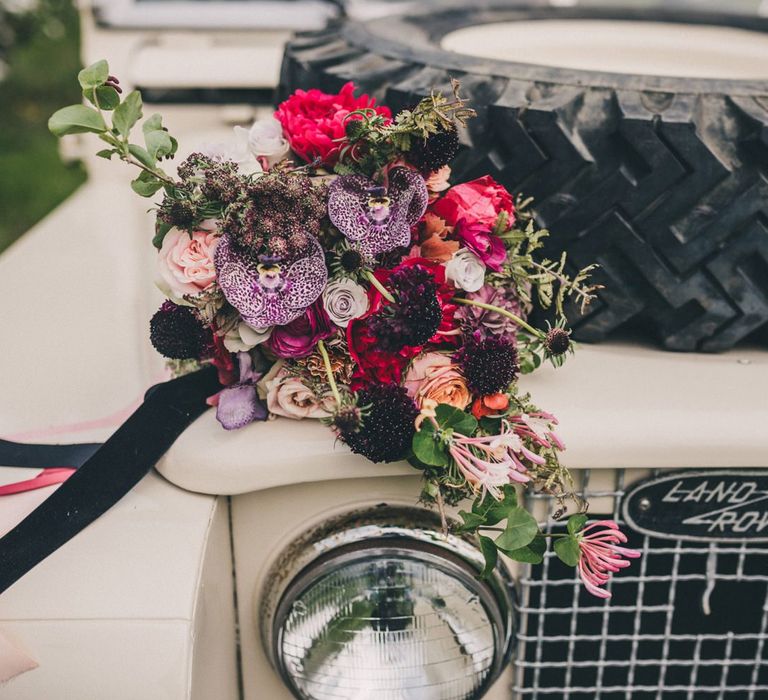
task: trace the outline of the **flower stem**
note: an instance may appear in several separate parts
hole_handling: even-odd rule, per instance
[[[341,406],[341,396],[333,374],[329,356],[324,343],[321,339],[318,343],[318,348],[322,357],[326,372],[329,384],[337,406]]]
[[[509,318],[519,326],[538,338],[544,338],[544,333],[530,325],[518,316],[507,310],[497,306],[478,301],[455,297],[452,301],[460,304],[473,306],[498,313]]]
[[[381,294],[385,299],[391,303],[395,303],[395,298],[382,284],[375,276],[370,270],[365,270],[365,274],[368,279],[371,283]]]
[[[447,517],[446,519],[444,500],[439,486],[438,484],[436,499],[441,522],[442,534],[447,537],[448,532]]]

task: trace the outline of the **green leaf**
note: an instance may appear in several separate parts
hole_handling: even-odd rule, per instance
[[[472,415],[467,413],[462,410],[447,404],[439,404],[435,410],[437,420],[442,428],[450,428],[464,435],[469,436],[473,435],[477,428],[477,421]]]
[[[481,525],[485,524],[485,518],[477,513],[464,511],[462,510],[457,514],[462,518],[463,522],[459,528],[459,530],[466,532],[474,531]]]
[[[162,124],[162,116],[158,113],[154,113],[148,118],[144,121],[142,128],[144,134],[154,131],[161,130],[163,129]]]
[[[493,541],[489,538],[481,535],[479,538],[480,549],[485,559],[485,565],[480,574],[480,578],[486,578],[492,573],[496,566],[498,558],[498,554],[497,549]]]
[[[420,430],[414,434],[412,442],[413,451],[417,459],[427,465],[441,467],[447,466],[449,460],[444,447],[435,437],[434,432],[427,430]]]
[[[98,105],[104,110],[110,111],[115,109],[120,103],[120,98],[115,89],[109,86],[101,86],[96,88],[96,96],[98,101]],[[91,99],[89,95],[87,99]],[[87,95],[86,91],[83,93]]]
[[[131,188],[138,194],[143,197],[150,197],[156,193],[162,186],[162,182],[154,176],[146,171],[142,171],[138,177],[131,181]]]
[[[154,168],[156,161],[143,147],[135,144],[129,144],[128,147],[129,152],[142,164],[149,168]]]
[[[479,423],[482,430],[489,435],[498,435],[501,429],[501,418],[494,418],[487,416],[485,416],[480,419]]]
[[[107,127],[99,112],[92,108],[82,105],[72,105],[60,109],[51,116],[48,123],[48,128],[55,136],[59,137],[70,134],[85,133],[101,133],[106,131]]]
[[[85,90],[91,89],[99,86],[105,83],[109,76],[109,67],[107,61],[102,59],[81,70],[78,74],[78,80],[81,87]]]
[[[117,152],[113,149],[105,149],[98,151],[95,155],[102,158],[109,160],[111,159],[112,155]]]
[[[527,546],[512,550],[500,549],[507,557],[515,561],[534,564],[540,564],[543,560],[544,555],[547,547],[546,538],[538,534]]]
[[[568,533],[573,536],[574,536],[583,528],[586,523],[588,519],[587,515],[582,513],[578,513],[571,516],[568,521],[567,526]]]
[[[132,128],[142,116],[142,102],[140,93],[134,90],[116,107],[113,113],[112,120],[113,127],[124,137],[128,136]]]
[[[561,538],[555,540],[554,545],[555,553],[562,562],[569,566],[576,566],[580,558],[580,549],[577,540],[573,537],[569,536]]]
[[[503,533],[496,538],[495,542],[498,547],[506,551],[512,551],[529,545],[539,531],[537,521],[522,507],[517,506],[509,510],[506,527]]]
[[[154,158],[160,158],[172,153],[173,146],[171,138],[167,132],[163,130],[155,130],[153,131],[145,132],[145,141],[149,154]]]
[[[155,234],[152,241],[153,246],[159,250],[162,246],[165,236],[172,227],[171,224],[163,222],[157,221],[155,229]]]

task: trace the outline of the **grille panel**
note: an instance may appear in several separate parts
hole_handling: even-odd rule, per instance
[[[520,580],[514,694],[519,700],[559,698],[566,700],[695,700],[705,698],[758,700],[768,696],[768,548],[767,544],[678,542],[645,536],[625,528],[631,546],[643,551],[643,557],[613,578],[609,586],[614,598],[603,602],[584,591],[574,572],[549,552],[542,566],[523,568]],[[621,523],[619,506],[630,478],[623,470],[590,473],[589,469],[581,473],[580,492],[605,514]],[[528,497],[551,533],[565,529],[550,520],[555,506],[551,498],[536,493]]]

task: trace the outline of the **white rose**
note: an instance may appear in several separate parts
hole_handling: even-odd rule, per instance
[[[262,343],[270,337],[273,327],[255,329],[243,322],[241,322],[226,334],[223,341],[226,349],[231,352],[245,352]]]
[[[272,117],[255,121],[249,130],[239,127],[235,127],[236,132],[241,138],[244,134],[250,151],[255,157],[265,157],[270,167],[286,157],[289,151],[288,141],[284,138],[281,124]]]
[[[445,265],[446,279],[455,287],[470,292],[478,291],[484,284],[486,269],[484,263],[475,256],[472,252],[465,248],[454,253],[452,257]]]
[[[230,141],[204,144],[198,151],[218,162],[233,161],[238,165],[239,172],[244,175],[260,174],[264,171],[261,165],[250,149],[246,130],[240,129],[245,135],[238,132],[239,127],[235,127],[235,137]]]
[[[365,314],[368,309],[368,297],[364,288],[350,279],[339,279],[329,283],[323,293],[323,303],[326,311],[332,322],[345,329],[350,321]]]

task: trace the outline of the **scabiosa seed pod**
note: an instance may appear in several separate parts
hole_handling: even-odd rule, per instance
[[[448,129],[443,129],[423,139],[416,137],[412,139],[411,147],[407,154],[408,160],[423,172],[430,173],[435,171],[448,164],[456,154],[459,144],[459,139],[457,129],[453,127]]]
[[[414,422],[419,412],[413,400],[409,397],[405,388],[395,385],[373,384],[357,392],[357,404],[365,408],[362,424],[358,424],[357,429],[350,432],[340,432],[339,436],[355,453],[363,455],[372,462],[392,462],[403,458],[408,452],[415,430]]]
[[[158,218],[164,222],[172,226],[183,229],[190,229],[197,223],[199,218],[195,207],[192,202],[184,199],[180,200],[170,198],[166,196],[161,205],[158,212]]]
[[[339,436],[348,436],[356,432],[361,428],[363,421],[363,413],[359,407],[355,404],[339,407],[331,419],[330,425],[331,429]]]
[[[349,119],[345,125],[345,133],[348,138],[353,140],[357,138],[362,134],[364,127],[362,120],[358,119]]]
[[[189,307],[178,305],[170,301],[165,301],[153,316],[150,322],[150,340],[155,349],[162,355],[170,359],[200,359],[209,353],[212,343],[212,336],[210,331],[199,318],[195,310]]]
[[[437,294],[437,285],[429,272],[418,264],[395,271],[388,280],[397,298],[397,303],[386,306],[379,312],[371,317],[369,324],[370,330],[376,337],[382,350],[389,352],[396,352],[407,346],[417,347],[422,345],[435,335],[441,324],[443,313]]]
[[[493,394],[506,390],[509,385],[516,377],[518,372],[517,353],[511,342],[503,337],[494,337],[480,338],[473,335],[456,355],[456,360],[460,365],[468,386],[475,393],[482,396]]]
[[[562,355],[568,351],[571,345],[570,336],[570,332],[561,327],[554,327],[549,330],[546,335],[544,341],[544,345],[548,353],[552,356],[557,356]]]
[[[354,273],[361,270],[365,262],[361,253],[357,250],[350,248],[343,251],[339,257],[340,264],[343,270],[348,273]]]

